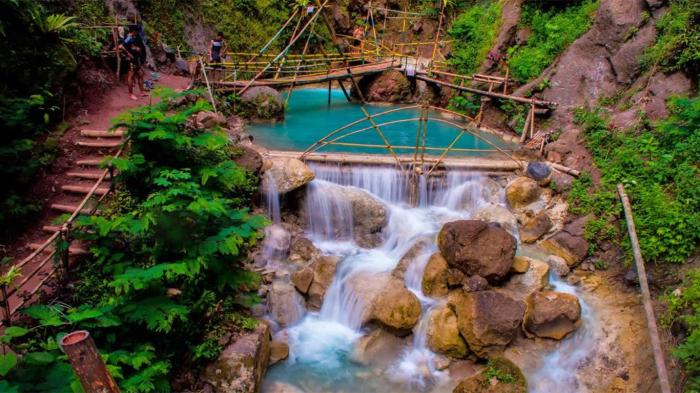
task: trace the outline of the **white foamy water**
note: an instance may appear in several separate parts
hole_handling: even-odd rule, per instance
[[[439,301],[424,295],[421,289],[422,276],[427,260],[437,247],[431,243],[417,255],[404,274],[406,287],[416,294],[421,303],[422,315],[404,349],[389,364],[368,366],[352,361],[356,341],[367,332],[361,327],[368,308],[362,295],[372,283],[375,276],[388,274],[416,242],[434,238],[445,222],[473,217],[479,209],[490,204],[504,206],[503,190],[491,179],[472,173],[450,172],[444,177],[420,178],[417,206],[410,206],[410,184],[409,179],[394,168],[319,166],[312,166],[317,178],[307,188],[306,208],[307,236],[326,254],[338,255],[341,259],[334,280],[326,292],[320,311],[307,314],[299,323],[286,329],[290,346],[290,358],[268,371],[267,382],[284,382],[297,386],[305,392],[405,392],[450,391],[448,371],[437,371],[436,356],[428,347],[426,341],[427,322],[431,310],[439,305]],[[352,206],[344,196],[353,188],[364,190],[387,206],[388,219],[380,246],[370,249],[359,247],[353,240]],[[547,383],[561,378],[547,369],[563,367],[574,352],[557,351],[544,359],[541,370],[530,377],[541,387],[538,392],[557,392],[562,390],[547,390]],[[585,326],[588,311],[583,304]],[[561,345],[577,346],[566,340]],[[572,290],[561,283],[563,291]]]

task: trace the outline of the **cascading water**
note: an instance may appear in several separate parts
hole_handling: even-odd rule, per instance
[[[362,294],[375,278],[392,272],[400,260],[416,243],[434,238],[444,223],[455,220],[472,218],[483,206],[505,204],[502,187],[491,179],[479,174],[450,171],[442,178],[421,179],[417,207],[409,206],[409,181],[400,171],[390,168],[312,166],[317,178],[308,186],[306,204],[307,235],[324,254],[338,255],[341,259],[334,280],[327,290],[320,311],[309,313],[297,324],[286,329],[290,347],[290,358],[267,371],[266,383],[283,382],[302,388],[304,392],[449,392],[452,388],[447,371],[439,371],[436,363],[437,357],[427,346],[426,329],[431,310],[442,302],[424,295],[421,289],[423,271],[430,255],[437,249],[431,242],[421,250],[406,269],[404,277],[406,288],[413,292],[421,302],[422,315],[410,338],[402,340],[404,348],[398,348],[396,358],[390,363],[370,366],[353,361],[355,342],[366,333],[362,327],[368,307]],[[388,217],[381,245],[375,248],[362,248],[353,241],[353,210],[344,195],[360,188],[387,205]],[[541,368],[531,376],[531,387],[539,392],[561,391],[548,388],[547,381],[561,381],[554,371],[567,362],[566,356],[582,359],[575,351],[562,351],[560,347],[581,345],[581,340],[588,340],[583,328],[561,344],[557,350],[544,358]],[[557,290],[572,291],[564,282],[554,281]],[[588,323],[589,309],[582,303],[584,326]]]

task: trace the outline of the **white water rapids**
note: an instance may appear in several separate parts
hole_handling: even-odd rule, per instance
[[[408,181],[399,171],[389,168],[361,167],[313,166],[317,179],[309,184],[306,199],[307,237],[326,255],[341,256],[334,281],[328,289],[319,312],[308,312],[295,324],[278,333],[289,337],[290,358],[268,369],[263,392],[277,381],[292,385],[307,393],[336,392],[451,392],[458,381],[450,377],[450,369],[439,371],[436,363],[437,357],[426,345],[426,327],[430,309],[444,301],[425,296],[421,290],[422,275],[429,256],[438,249],[432,242],[442,225],[446,222],[473,217],[479,209],[490,204],[506,206],[502,187],[494,188],[494,181],[479,174],[449,171],[446,177],[422,181],[417,208],[409,205]],[[417,242],[428,238],[431,244],[421,251],[405,272],[405,286],[416,294],[422,305],[421,319],[392,360],[384,364],[362,365],[353,360],[354,343],[367,332],[362,327],[363,312],[366,307],[356,285],[351,285],[353,276],[360,275],[369,279],[375,274],[392,271],[405,253]],[[592,351],[593,338],[586,328],[592,321],[591,311],[581,298],[583,324],[577,333],[561,342],[553,352],[543,357],[537,370],[528,373],[529,389],[534,392],[577,392],[576,369]],[[352,209],[343,194],[347,187],[355,187],[367,191],[387,206],[388,222],[383,232],[383,243],[378,248],[368,249],[360,247],[353,241]],[[267,195],[266,202],[274,219],[279,222],[279,203],[276,195]],[[576,289],[557,279],[552,283],[558,291],[575,293]]]

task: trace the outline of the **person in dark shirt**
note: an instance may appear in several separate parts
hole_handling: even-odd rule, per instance
[[[145,46],[139,35],[138,27],[132,26],[129,30],[129,32],[120,45],[120,52],[125,55],[129,69],[127,77],[127,85],[130,97],[133,100],[139,100],[133,93],[134,83],[137,83],[142,96],[146,95],[143,89],[143,83],[144,73],[143,68],[145,53]]]
[[[210,41],[209,54],[209,58],[211,63],[216,64],[222,64],[222,59],[225,54],[225,42],[223,38],[223,32],[218,32],[215,38]]]

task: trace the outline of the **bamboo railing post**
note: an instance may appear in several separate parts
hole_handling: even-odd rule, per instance
[[[213,94],[206,71],[204,65],[204,63],[201,56],[200,55],[199,60],[202,71],[203,77],[204,77],[208,92],[209,93],[210,101],[215,112],[218,113],[218,112]]]
[[[622,202],[626,222],[631,243],[639,281],[642,294],[642,299],[655,362],[659,379],[659,382],[662,393],[670,393],[671,391],[669,380],[665,363],[664,354],[661,345],[656,320],[651,302],[651,299],[644,262],[636,233],[636,229],[628,196],[627,196],[623,185],[619,182],[617,189]]]
[[[61,226],[60,232],[61,230],[60,239],[64,242],[63,247],[65,248],[61,250],[61,266],[63,271],[62,278],[63,283],[66,284],[69,282],[69,271],[70,245],[71,241],[70,236],[70,229],[71,225],[68,221]]]
[[[68,357],[70,363],[83,388],[86,393],[119,393],[120,391],[117,385],[112,377],[109,373],[99,353],[95,344],[88,331],[82,330],[72,332],[65,336],[60,341],[61,347]]]
[[[3,309],[3,313],[2,324],[7,327],[11,326],[11,320],[12,314],[9,302],[9,297],[7,293],[7,284],[0,284],[0,295],[2,296],[1,303]]]

